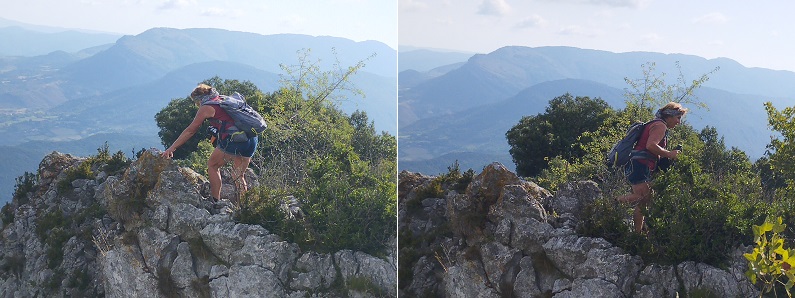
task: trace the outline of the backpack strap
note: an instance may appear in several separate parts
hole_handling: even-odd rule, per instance
[[[219,133],[219,138],[224,138],[230,134],[230,132],[235,132],[239,130],[234,124],[234,121],[224,121],[219,119],[213,118],[207,120],[212,124],[216,124],[219,130],[218,135]],[[216,99],[222,98],[220,95],[213,98],[208,99],[202,102],[200,106],[209,105],[213,105],[217,106],[223,110],[223,108],[221,105],[221,101]]]

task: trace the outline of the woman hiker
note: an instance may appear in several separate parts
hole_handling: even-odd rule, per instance
[[[242,193],[248,190],[244,175],[259,143],[256,136],[249,138],[247,142],[231,142],[229,133],[224,133],[227,128],[222,126],[232,125],[233,120],[218,104],[204,104],[209,101],[220,101],[220,95],[212,86],[201,84],[193,90],[190,96],[199,108],[193,120],[183,131],[170,147],[163,152],[161,156],[169,159],[173,157],[173,152],[191,138],[198,130],[205,119],[209,119],[211,126],[220,132],[215,149],[211,154],[207,163],[210,186],[210,193],[214,202],[219,202],[222,182],[220,168],[230,161],[233,161],[232,174],[238,191]],[[233,198],[238,201],[233,203],[238,207],[241,194]]]
[[[683,116],[688,112],[680,103],[670,102],[656,112],[655,119],[647,124],[634,148],[630,162],[625,167],[625,174],[632,188],[632,193],[617,198],[618,202],[634,204],[633,220],[635,232],[642,233],[644,225],[644,218],[642,211],[651,200],[652,192],[651,188],[652,172],[656,169],[658,161],[663,157],[673,160],[677,159],[680,150],[667,150],[667,131],[680,123]]]

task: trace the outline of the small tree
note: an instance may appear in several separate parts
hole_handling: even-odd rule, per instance
[[[579,146],[572,145],[583,140],[579,139],[583,133],[596,131],[605,120],[614,116],[614,112],[605,101],[599,98],[592,99],[588,97],[575,97],[570,94],[565,94],[551,100],[544,114],[523,117],[519,123],[506,132],[506,139],[511,147],[509,151],[517,168],[517,174],[524,176],[535,176],[547,167],[549,161],[559,155],[562,159],[573,162],[586,153]]]
[[[783,179],[787,183],[787,188],[791,190],[795,188],[795,174],[792,170],[795,166],[795,107],[788,107],[781,110],[776,109],[769,101],[764,104],[768,115],[769,126],[775,131],[781,134],[781,138],[772,139],[770,144],[766,147],[768,148],[767,155],[769,159],[769,163],[774,175]]]
[[[753,284],[760,282],[763,288],[760,297],[764,294],[775,290],[777,283],[783,285],[786,291],[787,297],[792,297],[791,293],[791,289],[795,283],[795,250],[784,248],[785,240],[780,234],[787,226],[783,224],[781,216],[775,219],[768,217],[762,225],[757,226],[753,226],[753,230],[755,246],[751,252],[743,255],[749,262],[749,267],[745,274]],[[786,277],[787,281],[782,281],[783,277]]]

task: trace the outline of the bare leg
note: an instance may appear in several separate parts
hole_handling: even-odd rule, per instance
[[[238,156],[233,156],[233,178],[236,187],[238,200],[239,201],[235,203],[239,206],[244,193],[248,190],[247,185],[245,178],[245,173],[247,169],[250,162],[251,158]]]
[[[618,198],[618,201],[626,203],[635,204],[633,215],[634,227],[636,232],[641,233],[644,223],[644,217],[642,213],[642,208],[645,208],[647,204],[650,201],[651,193],[650,183],[640,183],[638,184],[632,185],[632,193]]]
[[[222,183],[220,169],[225,163],[225,153],[218,148],[216,148],[211,154],[207,164],[208,166],[208,178],[210,182],[210,192],[212,197],[216,200],[220,200],[221,187]]]

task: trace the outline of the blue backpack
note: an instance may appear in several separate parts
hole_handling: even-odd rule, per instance
[[[234,124],[226,128],[225,132],[230,134],[233,142],[244,142],[253,137],[263,132],[268,127],[263,117],[250,106],[246,102],[243,96],[237,92],[230,96],[220,95],[220,101],[207,101],[201,104],[218,104],[234,120]],[[223,124],[221,127],[225,127]]]

